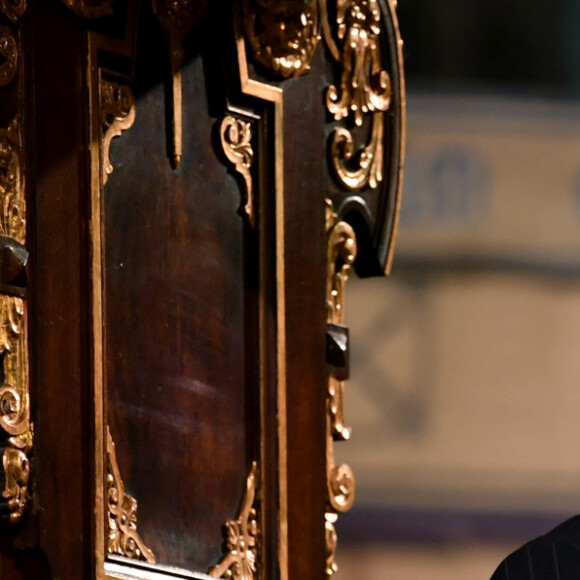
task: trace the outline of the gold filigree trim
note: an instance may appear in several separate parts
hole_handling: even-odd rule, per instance
[[[285,78],[300,76],[309,72],[311,63],[320,39],[320,17],[319,0],[282,0],[275,2],[268,0],[243,0],[244,27],[248,41],[253,51],[255,59],[272,73]]]
[[[110,160],[109,154],[112,139],[121,135],[123,131],[127,130],[133,125],[135,118],[135,100],[132,92],[128,86],[121,85],[103,80],[101,80],[100,88],[101,106],[101,117],[103,137],[101,150],[102,152],[102,181],[103,185],[107,182],[109,175],[113,172],[114,168]]]
[[[26,11],[27,4],[26,0],[0,0],[0,12],[4,13],[12,22],[16,22]]]
[[[381,12],[378,0],[337,0],[336,12],[337,34],[340,44],[340,50],[330,35],[330,27],[325,27],[325,38],[332,54],[337,58],[342,68],[340,89],[333,85],[329,87],[326,97],[327,109],[338,122],[352,115],[355,126],[362,127],[365,116],[370,116],[371,132],[369,141],[362,150],[355,152],[353,133],[345,127],[338,128],[331,137],[330,146],[332,165],[342,185],[349,189],[358,189],[368,186],[375,189],[383,179],[384,149],[384,112],[388,110],[392,101],[392,84],[389,74],[383,67],[381,49]]]
[[[17,42],[11,30],[5,26],[0,26],[0,55],[3,61],[0,67],[0,86],[7,86],[14,78],[18,69],[18,47]]]
[[[153,553],[144,543],[137,531],[137,501],[126,493],[117,462],[115,448],[109,429],[107,427],[107,491],[108,513],[108,540],[107,551],[109,555],[118,555],[133,559],[146,561],[150,563],[155,563],[155,557]]]
[[[33,435],[30,419],[28,358],[26,324],[26,303],[22,298],[1,294],[0,299],[0,354],[2,383],[0,387],[0,428],[7,438],[1,442],[4,487],[0,504],[0,513],[14,524],[21,519],[27,505],[30,468],[29,457],[32,449]],[[4,250],[2,256],[3,261],[7,251],[6,239],[11,238],[20,244],[24,244],[26,236],[25,205],[25,186],[21,168],[22,143],[20,116],[16,116],[7,129],[0,129],[0,233],[3,237]]]
[[[251,122],[245,121],[232,116],[226,116],[221,123],[220,134],[223,151],[229,161],[234,165],[237,172],[242,176],[245,188],[244,201],[244,211],[248,217],[252,227],[254,225],[253,198],[253,182],[251,174],[251,169],[253,162],[253,151],[251,143],[252,137],[252,126]]]
[[[251,471],[246,481],[246,491],[239,514],[238,519],[225,523],[225,542],[226,552],[220,563],[210,569],[209,575],[216,578],[225,578],[235,580],[253,580],[257,578],[258,524],[254,504],[256,493],[256,481],[258,470],[257,463],[253,462]]]
[[[350,429],[345,426],[343,410],[344,382],[331,374],[328,379],[327,406],[327,512],[325,518],[327,553],[326,573],[329,578],[337,569],[335,558],[337,543],[337,536],[334,526],[338,513],[344,513],[350,509],[355,499],[355,479],[351,469],[347,464],[336,465],[334,455],[334,440],[347,440],[350,436]],[[331,201],[326,199],[327,264],[327,323],[340,326],[344,325],[345,286],[353,263],[356,257],[357,249],[356,239],[354,231],[348,223],[339,220]]]
[[[78,15],[88,19],[100,18],[101,17],[113,14],[112,4],[113,6],[113,0],[62,0],[66,6],[73,10]]]

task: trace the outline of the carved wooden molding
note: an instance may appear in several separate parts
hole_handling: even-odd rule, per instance
[[[124,485],[117,462],[115,448],[109,429],[107,429],[107,488],[108,526],[107,551],[109,555],[118,555],[133,559],[146,561],[150,563],[155,563],[155,557],[153,553],[144,543],[137,530],[137,501],[126,493]]]
[[[19,58],[18,51],[18,45],[15,37],[10,28],[4,26],[0,26],[0,56],[3,62],[0,66],[0,87],[8,85],[15,78],[18,68],[18,62]]]
[[[0,12],[4,13],[12,22],[16,22],[25,12],[27,7],[27,0],[0,0]]]
[[[225,523],[225,554],[221,561],[209,571],[209,575],[216,578],[227,578],[233,580],[255,580],[257,575],[258,540],[259,534],[256,512],[254,505],[256,493],[256,480],[258,476],[257,462],[253,462],[251,471],[246,481],[246,492],[239,512],[238,519]]]
[[[221,142],[224,153],[229,161],[235,166],[235,170],[242,176],[245,188],[243,208],[250,221],[250,225],[254,226],[253,193],[253,183],[251,174],[251,170],[254,155],[251,143],[252,137],[252,126],[251,122],[227,115],[223,120],[220,127],[220,132]]]
[[[89,19],[98,18],[113,14],[113,0],[62,0],[65,5],[81,17]]]
[[[327,555],[327,577],[331,576],[337,569],[335,558],[337,543],[337,535],[334,525],[338,514],[348,511],[354,502],[355,494],[355,479],[351,469],[347,464],[336,465],[334,455],[334,440],[347,440],[350,436],[350,429],[344,425],[343,404],[344,381],[331,373],[328,379],[327,406],[327,509],[325,520]],[[327,323],[340,327],[344,325],[345,286],[353,263],[356,257],[357,247],[355,234],[351,226],[345,222],[339,220],[331,201],[326,199],[327,266]]]
[[[113,172],[114,168],[110,160],[109,155],[110,147],[112,139],[121,135],[123,131],[127,130],[133,125],[135,118],[135,100],[132,92],[128,86],[118,84],[102,80],[100,84],[102,136],[101,150],[102,160],[101,164],[102,170],[102,186],[106,183],[110,174]]]

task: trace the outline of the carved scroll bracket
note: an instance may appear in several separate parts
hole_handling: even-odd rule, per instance
[[[18,68],[18,47],[17,42],[11,30],[5,26],[0,26],[0,55],[3,61],[0,67],[0,86],[6,86],[13,80],[16,75]]]
[[[360,127],[366,117],[370,117],[370,139],[361,151],[355,152],[354,136],[349,128],[339,127],[331,136],[330,147],[332,165],[341,184],[351,190],[367,187],[376,188],[383,179],[384,149],[384,112],[390,108],[392,99],[392,86],[391,79],[382,62],[381,10],[378,0],[336,0],[336,20],[339,45],[335,43],[328,26],[323,27],[326,44],[339,63],[342,69],[340,88],[334,85],[329,87],[326,98],[327,109],[337,122],[352,116],[354,125]]]
[[[155,557],[153,553],[144,543],[137,531],[137,501],[126,493],[119,469],[116,457],[115,446],[109,430],[107,428],[107,491],[108,513],[108,542],[107,551],[109,555],[118,555],[133,559],[146,561],[150,563],[155,563]]]
[[[335,558],[337,543],[337,536],[334,524],[337,518],[337,514],[346,512],[351,508],[355,497],[355,479],[351,469],[347,464],[336,465],[334,455],[334,440],[347,440],[350,436],[350,429],[345,426],[343,413],[344,373],[339,369],[332,368],[328,380],[327,403],[327,511],[325,518],[327,553],[327,577],[331,576],[337,569]],[[327,323],[336,330],[345,329],[344,322],[345,286],[353,263],[356,257],[357,249],[355,233],[351,226],[345,222],[339,220],[330,200],[326,200],[327,264]],[[344,349],[348,349],[347,343]],[[348,336],[345,331],[344,336]]]
[[[251,471],[246,481],[246,492],[240,510],[238,518],[225,524],[225,544],[226,552],[220,563],[209,570],[209,575],[216,578],[225,578],[235,580],[255,580],[257,576],[257,558],[259,533],[256,512],[254,505],[256,497],[256,480],[258,476],[258,468],[257,463],[253,462]]]
[[[12,22],[16,22],[25,13],[27,6],[26,0],[0,0],[0,12],[4,13]]]
[[[127,130],[133,125],[135,118],[135,100],[132,92],[128,86],[117,84],[102,80],[100,85],[102,136],[101,152],[102,160],[101,164],[102,170],[102,182],[103,186],[107,182],[109,175],[113,172],[114,168],[110,160],[109,153],[112,139],[121,135],[123,131]]]
[[[243,209],[249,219],[250,224],[253,228],[254,222],[254,217],[253,182],[251,174],[251,169],[253,162],[253,151],[251,143],[252,137],[252,123],[232,116],[226,116],[221,123],[220,132],[221,141],[224,153],[229,161],[234,165],[237,172],[242,176],[245,188]]]
[[[0,201],[2,210],[0,214],[0,268],[3,290],[17,295],[0,294],[0,360],[1,364],[0,409],[0,429],[5,437],[0,443],[2,454],[2,473],[4,487],[0,504],[0,513],[12,523],[18,522],[24,513],[29,498],[28,487],[30,471],[30,457],[33,441],[33,430],[30,420],[30,414],[26,308],[24,297],[26,281],[25,271],[28,254],[23,245],[26,240],[26,229],[25,186],[22,171],[22,141],[19,115],[6,129],[0,129]]]

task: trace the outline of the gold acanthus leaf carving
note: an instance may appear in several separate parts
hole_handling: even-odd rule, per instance
[[[347,464],[336,465],[334,455],[334,440],[347,440],[350,436],[350,429],[345,426],[343,410],[344,382],[330,375],[328,381],[326,424],[327,500],[327,512],[325,516],[327,564],[326,573],[328,578],[337,571],[335,556],[337,545],[337,535],[334,525],[337,519],[337,514],[347,512],[351,507],[355,498],[355,479],[351,468]],[[333,208],[332,202],[326,199],[327,266],[327,323],[337,325],[344,325],[345,287],[351,267],[355,260],[357,251],[355,232],[349,224],[339,219]]]
[[[251,471],[246,481],[246,492],[240,510],[238,518],[225,524],[225,544],[226,552],[220,563],[209,570],[209,575],[216,578],[224,578],[234,580],[253,580],[257,577],[258,525],[254,504],[256,493],[256,480],[258,476],[258,468],[257,463],[253,462]]]
[[[383,69],[380,32],[381,10],[378,0],[337,0],[337,35],[341,45],[340,51],[330,36],[329,28],[325,28],[325,37],[332,53],[337,56],[342,68],[340,90],[334,85],[329,87],[326,97],[327,109],[337,121],[344,120],[352,114],[355,126],[362,126],[365,116],[371,115],[371,133],[369,142],[356,155],[353,135],[349,129],[342,127],[337,129],[331,137],[330,148],[332,163],[340,182],[348,189],[359,189],[366,186],[374,188],[383,180],[384,134],[384,113],[392,104],[392,84],[388,72]]]
[[[11,30],[5,26],[0,26],[0,58],[1,56],[3,61],[0,67],[0,86],[7,86],[14,78],[18,69],[18,47],[17,42]]]
[[[251,169],[253,162],[253,151],[251,143],[252,137],[252,123],[229,115],[223,119],[220,129],[220,134],[223,151],[229,161],[234,165],[237,172],[242,176],[245,188],[244,199],[244,211],[248,217],[252,227],[254,225],[253,198],[253,182],[251,174]]]
[[[132,92],[128,86],[118,84],[102,80],[100,85],[101,107],[101,118],[103,135],[101,148],[102,160],[102,182],[103,186],[107,182],[109,175],[113,172],[114,168],[110,160],[109,154],[112,139],[121,135],[123,131],[127,130],[133,125],[135,118],[135,100]]]
[[[89,19],[99,18],[105,16],[113,14],[113,0],[63,0],[64,4],[80,16]]]
[[[117,461],[114,442],[107,427],[107,492],[108,514],[108,540],[107,551],[109,555],[118,555],[133,559],[146,561],[150,563],[155,563],[155,557],[153,553],[144,543],[137,531],[137,501],[132,497],[126,494],[124,484],[121,477]]]
[[[258,62],[271,72],[284,78],[294,77],[306,74],[310,69],[310,64],[320,40],[320,17],[319,0],[282,0],[274,2],[270,0],[243,0],[244,18],[244,27],[248,41]]]
[[[16,22],[26,11],[27,4],[26,0],[0,0],[0,12],[4,13],[12,22]]]
[[[0,514],[13,524],[18,523],[24,514],[29,498],[28,486],[30,475],[30,462],[29,458],[33,448],[33,435],[32,424],[23,434],[8,439],[6,444],[1,446],[5,448],[2,457],[2,465],[4,473],[4,488],[0,505]]]

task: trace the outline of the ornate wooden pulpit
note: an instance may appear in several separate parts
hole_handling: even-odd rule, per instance
[[[344,286],[352,264],[363,277],[390,270],[399,209],[403,159],[405,91],[395,0],[0,0],[0,280],[2,381],[0,403],[2,517],[0,573],[2,580],[37,580],[204,578],[318,580],[335,573],[336,516],[349,509],[355,496],[351,468],[334,461],[334,441],[348,439],[342,408],[344,381],[348,376],[348,332],[343,320]]]

